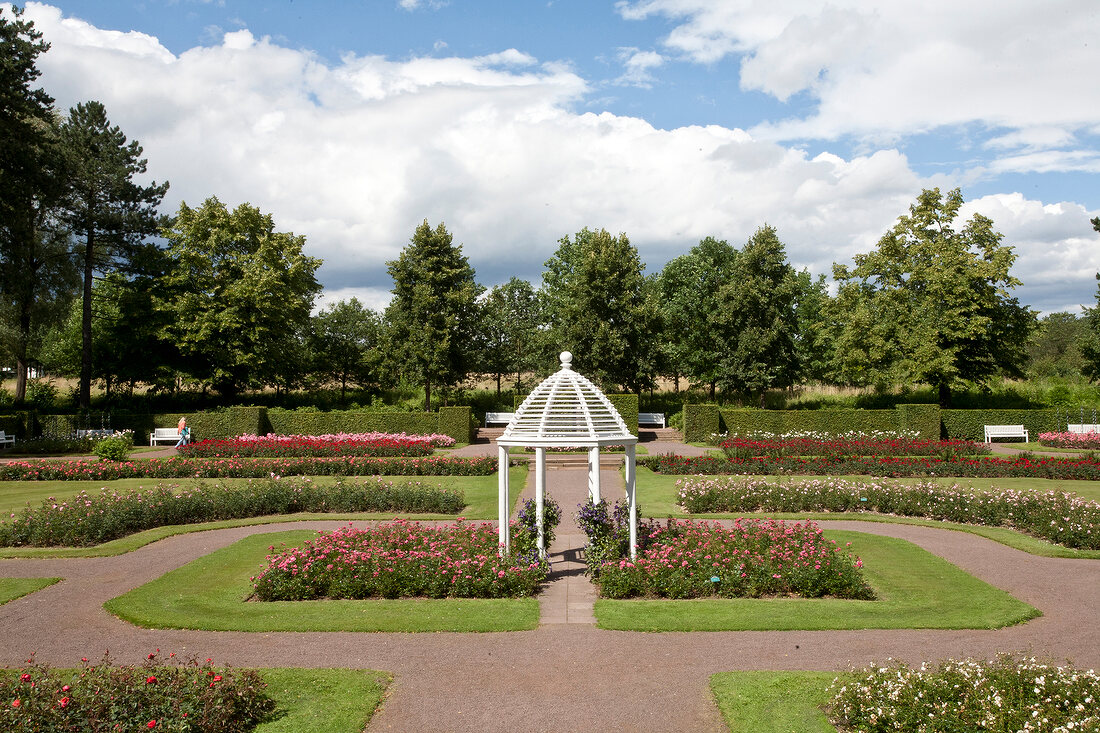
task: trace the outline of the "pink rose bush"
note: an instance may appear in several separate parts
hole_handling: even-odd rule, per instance
[[[932,456],[947,458],[971,455],[987,454],[991,451],[988,446],[973,441],[961,440],[927,440],[907,435],[881,434],[850,434],[838,436],[732,436],[721,442],[720,446],[727,458],[740,459],[757,457],[816,456],[835,458],[866,456]]]
[[[835,478],[775,481],[744,475],[734,476],[694,476],[677,479],[678,502],[689,513],[791,512],[871,512],[980,525],[1009,527],[1058,544],[1077,549],[1100,549],[1100,504],[1066,492],[1021,491],[1006,489],[977,490],[958,485],[943,486],[931,480],[910,484],[884,479],[864,481]]]
[[[793,456],[762,456],[743,458],[708,456],[691,457],[670,455],[639,457],[638,463],[658,473],[688,475],[698,474],[815,475],[863,475],[893,477],[947,476],[1000,478],[1005,477],[1040,478],[1079,480],[1100,480],[1100,462],[1092,458],[1066,458],[1018,456],[1010,458],[957,456],[949,458],[910,456],[823,456],[815,457]]]
[[[448,436],[435,434],[422,436],[373,432],[353,434],[344,433],[313,436],[269,434],[265,436],[243,435],[229,440],[206,440],[179,447],[180,456],[195,458],[256,457],[280,458],[289,457],[329,457],[350,456],[373,457],[430,456],[436,447],[449,447],[454,445],[454,439]]]
[[[862,561],[849,555],[833,541],[825,539],[821,529],[813,522],[790,522],[754,519],[738,519],[729,528],[716,523],[669,520],[666,526],[650,527],[636,559],[624,557],[607,560],[594,569],[593,578],[605,598],[655,597],[676,599],[710,597],[734,598],[785,595],[871,599],[875,595],[862,576]]]
[[[0,464],[0,480],[112,480],[122,478],[262,478],[271,475],[335,475],[339,476],[368,475],[417,476],[442,475],[490,475],[497,471],[497,459],[493,457],[467,458],[447,456],[431,456],[416,458],[378,458],[351,456],[326,458],[185,458],[147,459],[112,462],[85,460],[54,460],[12,461]]]
[[[531,551],[535,542],[528,527],[512,522],[513,544],[519,550],[508,557],[499,558],[497,528],[491,523],[468,523],[460,520],[453,525],[433,526],[399,520],[369,529],[345,528],[321,535],[315,540],[268,556],[268,566],[253,579],[255,597],[263,601],[420,597],[499,598],[536,596],[548,572],[548,564]]]
[[[1039,435],[1039,441],[1041,445],[1051,447],[1086,451],[1091,450],[1100,450],[1100,433],[1045,432]]]
[[[392,512],[458,514],[466,504],[463,492],[413,481],[394,482],[377,478],[358,481],[338,479],[332,484],[320,485],[307,478],[268,478],[241,485],[222,486],[196,482],[193,486],[162,485],[146,490],[83,492],[70,499],[61,501],[49,498],[36,508],[27,508],[20,514],[0,522],[0,546],[91,546],[155,527],[252,517],[291,514],[301,512]]]

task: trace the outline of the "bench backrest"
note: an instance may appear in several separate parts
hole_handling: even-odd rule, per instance
[[[995,435],[1012,435],[1023,434],[1026,430],[1023,424],[1019,425],[986,425],[985,428],[988,434]]]
[[[1100,424],[1068,424],[1067,427],[1068,432],[1073,433],[1096,433],[1100,432]]]

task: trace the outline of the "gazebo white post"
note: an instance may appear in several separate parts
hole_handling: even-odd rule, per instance
[[[544,516],[544,496],[545,492],[546,448],[539,445],[536,449],[536,509],[537,543],[540,558],[546,558],[546,551],[543,522]]]
[[[500,551],[502,557],[509,553],[510,545],[509,518],[509,465],[508,448],[504,446],[498,446],[498,515],[499,521],[498,532]]]
[[[601,499],[600,468],[600,453],[598,445],[589,449],[588,454],[588,461],[589,475],[588,480],[590,497],[593,504],[598,504]]]
[[[629,508],[630,551],[632,559],[636,559],[637,545],[637,510],[635,476],[636,471],[635,458],[636,448],[635,444],[631,443],[625,446],[626,453],[625,468],[625,480],[627,497]]]

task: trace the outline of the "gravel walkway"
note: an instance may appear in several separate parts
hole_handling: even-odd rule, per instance
[[[572,522],[574,507],[586,495],[584,470],[548,470],[547,491],[562,505],[566,517],[550,550],[555,573],[542,598],[542,623],[536,631],[487,634],[273,633],[209,632],[136,629],[103,611],[103,602],[242,537],[297,528],[334,529],[344,522],[309,522],[219,530],[172,537],[118,557],[57,560],[0,559],[0,577],[63,576],[63,582],[0,607],[0,665],[19,666],[30,652],[53,665],[71,665],[82,656],[97,657],[107,648],[119,662],[137,662],[155,648],[242,666],[346,667],[388,670],[396,676],[388,697],[367,731],[716,731],[725,729],[708,690],[708,677],[717,671],[749,669],[840,670],[892,657],[912,662],[970,655],[985,657],[1004,651],[1026,651],[1087,667],[1100,667],[1100,561],[1038,558],[966,533],[914,526],[839,521],[823,522],[824,527],[850,529],[905,538],[1043,610],[1043,617],[1012,628],[992,631],[882,630],[825,632],[638,633],[597,630],[591,620],[592,589],[580,573],[579,549],[584,537]],[[606,498],[621,496],[621,475],[609,469],[601,476]]]

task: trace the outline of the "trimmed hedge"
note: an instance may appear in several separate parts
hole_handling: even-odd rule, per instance
[[[440,407],[438,413],[438,424],[435,433],[446,435],[452,438],[458,443],[470,443],[474,428],[472,408],[468,406],[453,406],[449,407]]]
[[[720,433],[721,417],[719,406],[712,404],[685,404],[683,408],[684,438],[686,442],[708,442],[712,435]]]
[[[1032,440],[1037,441],[1040,433],[1057,430],[1057,412],[1052,410],[989,409],[987,410],[943,410],[941,414],[945,432],[950,438],[962,438],[979,441],[984,440],[984,425],[1012,425],[1023,424],[1028,431]]]
[[[26,411],[20,411],[0,416],[0,429],[10,436],[14,436],[18,439],[26,439],[30,437],[34,434],[34,423],[35,413]]]

